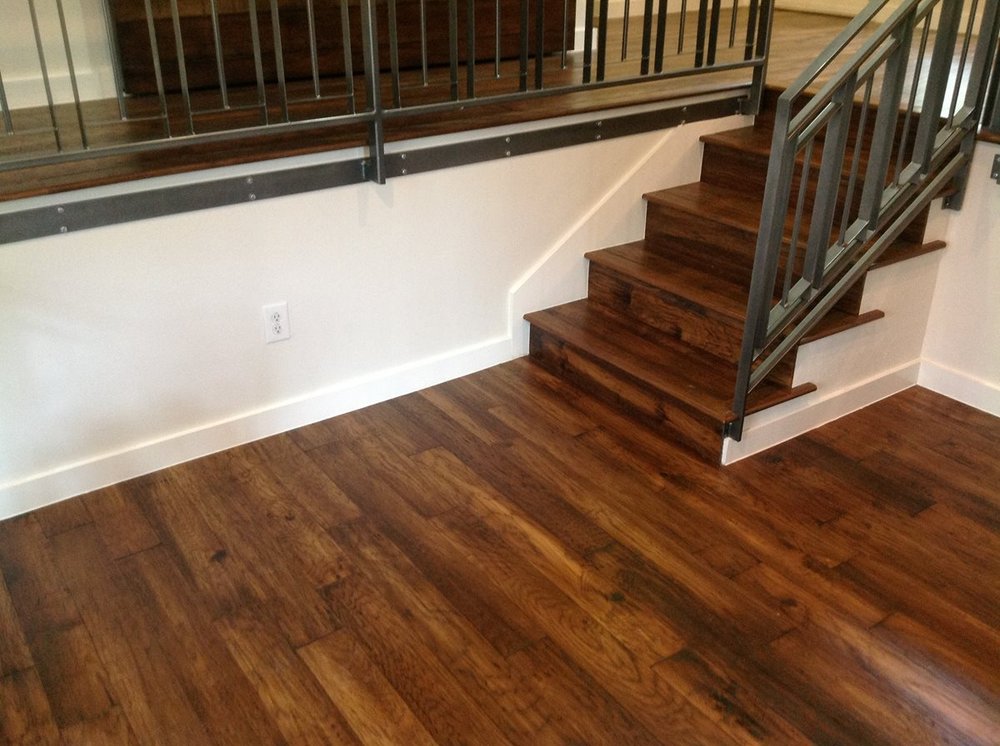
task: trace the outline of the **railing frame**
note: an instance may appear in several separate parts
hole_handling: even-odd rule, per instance
[[[908,224],[949,183],[956,187],[945,206],[958,208],[979,122],[988,99],[989,64],[997,58],[1000,0],[986,0],[963,107],[956,111],[960,81],[954,81],[953,110],[940,122],[964,4],[963,0],[906,0],[864,43],[794,116],[791,108],[820,75],[844,59],[846,47],[871,27],[887,0],[873,0],[779,98],[734,397],[733,416],[725,433],[736,441],[742,437],[748,395],[848,291]],[[899,168],[890,182],[889,176],[914,30],[921,22],[929,29],[931,15],[942,8],[909,164],[902,169],[904,142],[898,154]],[[865,85],[865,116],[876,71],[885,70],[861,199],[854,219],[850,221],[859,171],[859,148],[855,148],[839,237],[831,243],[856,92]],[[824,144],[801,279],[792,283],[799,234],[803,223],[803,201],[814,139],[825,130]],[[784,285],[779,302],[773,304],[798,153],[807,152],[799,198],[794,214]],[[911,96],[907,128],[915,96]]]

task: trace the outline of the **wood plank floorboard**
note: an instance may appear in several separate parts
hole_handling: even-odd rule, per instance
[[[91,493],[0,523],[0,743],[357,744],[720,744],[733,743],[996,744],[1000,726],[1000,533],[997,528],[1000,421],[917,387],[729,468],[710,466],[523,359],[407,396]]]

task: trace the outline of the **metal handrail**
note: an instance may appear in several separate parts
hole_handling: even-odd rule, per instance
[[[961,203],[964,180],[984,106],[1000,30],[1000,0],[971,1],[967,23],[962,23],[966,0],[904,0],[883,25],[876,25],[876,17],[888,0],[873,0],[787,89],[778,100],[731,419],[726,434],[738,441],[742,435],[748,396],[860,278],[924,207],[949,184],[953,190],[945,205],[956,209]],[[795,113],[794,107],[824,75],[836,70]],[[958,73],[951,74],[959,39],[962,43]],[[974,39],[975,47],[971,65],[965,64]],[[812,154],[820,147],[818,169]],[[877,110],[872,100],[879,85]]]

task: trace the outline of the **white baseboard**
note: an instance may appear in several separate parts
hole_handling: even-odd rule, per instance
[[[798,436],[917,384],[921,366],[920,360],[916,360],[845,389],[823,396],[821,390],[749,417],[745,421],[743,439],[738,442],[728,438],[723,443],[722,464],[730,464]]]
[[[160,438],[0,485],[0,520],[103,487],[209,454],[325,419],[412,392],[505,362],[513,358],[511,339],[505,336],[396,367],[357,377],[308,394]]]
[[[1000,417],[1000,387],[996,383],[976,378],[964,372],[953,369],[931,360],[925,359],[921,366],[918,381],[919,385],[985,412]]]

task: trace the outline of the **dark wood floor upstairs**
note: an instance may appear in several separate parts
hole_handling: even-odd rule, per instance
[[[9,743],[421,744],[663,743],[996,744],[1000,726],[1000,420],[916,388],[799,439],[725,469],[709,466],[523,360],[389,402],[160,472],[0,523],[0,742]]]

